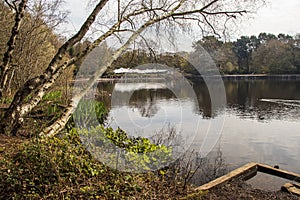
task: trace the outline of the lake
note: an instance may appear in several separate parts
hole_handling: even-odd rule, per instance
[[[173,126],[182,137],[185,147],[191,147],[204,156],[209,156],[208,152],[221,151],[223,159],[229,169],[233,169],[249,162],[259,162],[273,166],[278,164],[282,170],[283,168],[300,174],[300,80],[224,80],[226,99],[225,105],[212,109],[210,94],[207,86],[204,81],[188,81],[194,93],[178,84],[180,81],[153,79],[155,80],[142,80],[111,82],[102,82],[98,84],[98,99],[104,102],[110,111],[107,122],[114,128],[120,127],[125,130],[131,135],[137,136],[150,137],[161,130],[165,130]]]

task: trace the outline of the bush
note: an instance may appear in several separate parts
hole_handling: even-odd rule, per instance
[[[86,128],[96,126],[100,124],[103,124],[108,114],[108,111],[104,104],[104,103],[90,99],[82,99],[76,108],[76,110],[70,119],[67,124],[67,129],[71,130],[70,129],[76,126],[76,128]]]
[[[45,101],[56,101],[60,102],[62,97],[62,92],[60,91],[52,91],[48,93],[43,96],[42,100]]]
[[[79,142],[75,143],[75,140],[70,140],[66,138],[50,138],[48,139],[35,139],[20,146],[17,152],[13,155],[7,155],[6,158],[1,161],[2,167],[0,178],[4,181],[1,182],[1,196],[6,198],[17,197],[33,197],[45,194],[54,195],[49,191],[57,189],[65,185],[69,185],[73,183],[78,183],[84,181],[84,179],[93,177],[99,173],[97,169],[98,167],[85,152],[85,149],[81,146]]]
[[[86,146],[88,146],[90,152],[97,157],[97,156],[101,156],[101,159],[110,163],[105,163],[110,166],[114,166],[116,168],[131,171],[138,171],[136,172],[144,171],[155,170],[160,168],[168,164],[172,161],[172,148],[166,146],[162,144],[159,145],[151,143],[150,139],[139,137],[131,137],[124,131],[118,128],[115,132],[112,128],[105,128],[102,126],[97,126],[90,129],[85,129],[79,130],[82,139]]]
[[[171,185],[151,172],[144,174],[132,174],[121,172],[111,169],[100,163],[92,157],[82,144],[76,130],[72,129],[65,136],[59,137],[34,139],[27,141],[15,148],[14,152],[6,152],[0,162],[0,197],[3,199],[87,199],[95,198],[102,199],[147,199],[151,198],[164,199],[181,195],[180,191],[177,190],[179,183],[175,186]],[[104,131],[110,140],[126,149],[130,152],[143,152],[150,151],[154,149],[165,149],[161,146],[156,146],[150,143],[147,139],[139,138],[129,138],[125,132],[120,130],[115,131],[101,127],[96,127],[95,130],[100,129]],[[135,144],[135,147],[131,146],[128,144]]]

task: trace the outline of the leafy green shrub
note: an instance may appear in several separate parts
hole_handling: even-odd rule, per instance
[[[75,126],[78,128],[85,128],[100,125],[98,124],[103,124],[107,116],[108,112],[107,108],[105,107],[104,103],[91,99],[82,99],[79,103],[74,113],[67,124],[67,127],[69,130]]]
[[[62,97],[62,92],[60,91],[52,91],[48,93],[43,96],[42,100],[45,101],[60,101]]]
[[[34,139],[19,146],[15,154],[7,154],[0,162],[1,169],[0,174],[0,196],[5,199],[9,199],[14,198],[18,199],[37,198],[43,198],[50,197],[54,199],[74,196],[79,197],[90,195],[87,197],[101,197],[107,199],[112,199],[112,197],[120,197],[130,195],[135,191],[141,188],[129,174],[122,174],[111,170],[92,158],[81,144],[76,131],[72,131],[62,138]],[[120,192],[120,188],[124,188],[124,191]]]
[[[49,190],[54,187],[58,187],[64,184],[68,185],[73,182],[77,182],[86,177],[91,177],[99,173],[96,166],[92,161],[88,154],[85,153],[85,149],[79,144],[72,143],[66,138],[61,139],[59,138],[52,138],[48,139],[36,139],[19,147],[19,151],[9,159],[3,159],[2,162],[4,169],[1,170],[1,180],[6,180],[1,182],[1,191],[5,191],[5,193],[1,194],[2,197],[12,193],[14,197],[22,196],[27,197],[31,196],[32,197],[47,194]],[[82,174],[84,177],[78,177],[78,174]]]
[[[137,171],[142,171],[155,170],[169,163],[172,159],[172,148],[164,145],[159,145],[151,143],[150,139],[139,137],[133,137],[129,136],[126,132],[118,128],[115,132],[112,128],[105,128],[102,126],[98,126],[87,129],[83,129],[79,130],[82,140],[95,157],[99,157],[101,154],[101,159],[106,161],[109,166],[113,166],[119,169],[121,168],[125,169]],[[117,151],[119,155],[115,155]]]
[[[171,184],[160,177],[151,172],[143,174],[132,174],[118,171],[110,168],[102,164],[93,158],[82,143],[76,129],[73,129],[61,137],[33,139],[15,147],[14,150],[1,155],[0,164],[0,195],[1,199],[147,199],[151,198],[162,199],[176,198],[185,193],[182,189],[181,183],[177,181]],[[152,145],[147,139],[130,137],[123,131],[119,129],[115,131],[110,128],[105,130],[103,127],[95,127],[94,130],[97,130],[97,137],[99,140],[99,130],[106,132],[102,140],[109,140],[125,149],[129,150],[129,158],[133,152],[142,152],[151,151],[155,149],[162,149],[161,153],[167,156],[171,149],[163,150],[165,147]],[[146,159],[143,160],[147,165]],[[150,160],[155,157],[149,157]]]

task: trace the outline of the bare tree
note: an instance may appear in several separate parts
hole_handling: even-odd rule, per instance
[[[2,123],[0,129],[2,133],[11,134],[16,134],[23,121],[23,117],[33,109],[41,100],[43,96],[49,89],[64,70],[76,62],[85,58],[87,54],[110,37],[114,36],[120,39],[123,45],[115,50],[112,56],[100,66],[87,82],[84,88],[76,95],[73,98],[63,115],[52,125],[48,127],[43,131],[42,135],[53,135],[62,129],[70,116],[73,112],[79,101],[84,95],[94,84],[99,76],[101,76],[113,62],[147,29],[156,25],[158,31],[167,26],[172,27],[181,27],[190,22],[195,22],[204,30],[210,28],[213,32],[217,33],[218,29],[216,28],[218,23],[228,19],[235,19],[237,16],[247,12],[245,7],[251,5],[261,0],[254,0],[248,3],[235,0],[204,0],[200,1],[192,0],[164,0],[160,1],[146,0],[141,1],[129,0],[120,1],[120,6],[116,6],[120,9],[118,15],[114,15],[110,10],[114,7],[116,2],[107,0],[99,0],[94,6],[93,10],[77,33],[63,44],[59,49],[45,70],[42,74],[27,81],[15,94],[13,101],[2,119]],[[102,34],[77,55],[66,61],[62,61],[63,56],[66,55],[67,51],[86,36],[99,15],[100,15],[102,20],[96,24],[100,25]],[[126,37],[121,37],[123,33],[127,33]],[[30,96],[29,101],[24,100]],[[163,30],[167,31],[170,29],[166,28]]]
[[[0,9],[1,15],[0,23],[5,29],[1,31],[1,44],[0,49],[3,69],[0,79],[2,83],[0,88],[2,95],[9,96],[22,86],[28,79],[32,78],[41,73],[47,66],[51,59],[55,54],[60,45],[59,37],[53,32],[57,26],[64,22],[67,12],[61,12],[58,9],[61,4],[61,0],[53,0],[49,1],[41,0],[29,0],[25,10],[21,14],[18,7],[24,4],[17,4],[18,1],[6,1],[2,3]],[[16,31],[16,25],[20,26]],[[11,33],[9,33],[8,29],[12,29]]]
[[[21,22],[23,19],[26,6],[27,2],[27,0],[21,0],[17,6],[17,1],[12,1],[12,3],[5,1],[15,12],[15,22],[11,32],[11,35],[7,44],[8,47],[6,52],[5,52],[3,57],[3,61],[0,67],[0,98],[2,98],[3,92],[7,84],[8,76],[8,72],[12,67],[11,63],[12,57],[12,55],[14,51],[17,37],[19,33]]]

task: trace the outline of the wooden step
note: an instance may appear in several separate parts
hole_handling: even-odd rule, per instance
[[[272,175],[300,183],[300,176],[299,174],[280,169],[275,168],[270,166],[258,163],[249,163],[239,168],[234,170],[229,173],[199,187],[195,189],[203,191],[208,190],[216,186],[222,185],[227,183],[232,180],[237,179],[245,181],[252,178],[253,177],[259,172],[265,173],[271,175]],[[297,189],[300,189],[300,185],[299,188]],[[294,185],[296,188],[295,184]]]
[[[246,181],[247,180],[253,177],[257,174],[257,163],[249,163],[239,168],[234,170],[229,173],[214,180],[195,189],[198,190],[202,190],[200,191],[208,190],[216,186],[217,186],[225,184],[234,179],[238,179]]]
[[[284,184],[281,188],[282,191],[290,193],[295,195],[300,196],[300,185],[298,184],[291,183],[288,183]]]

